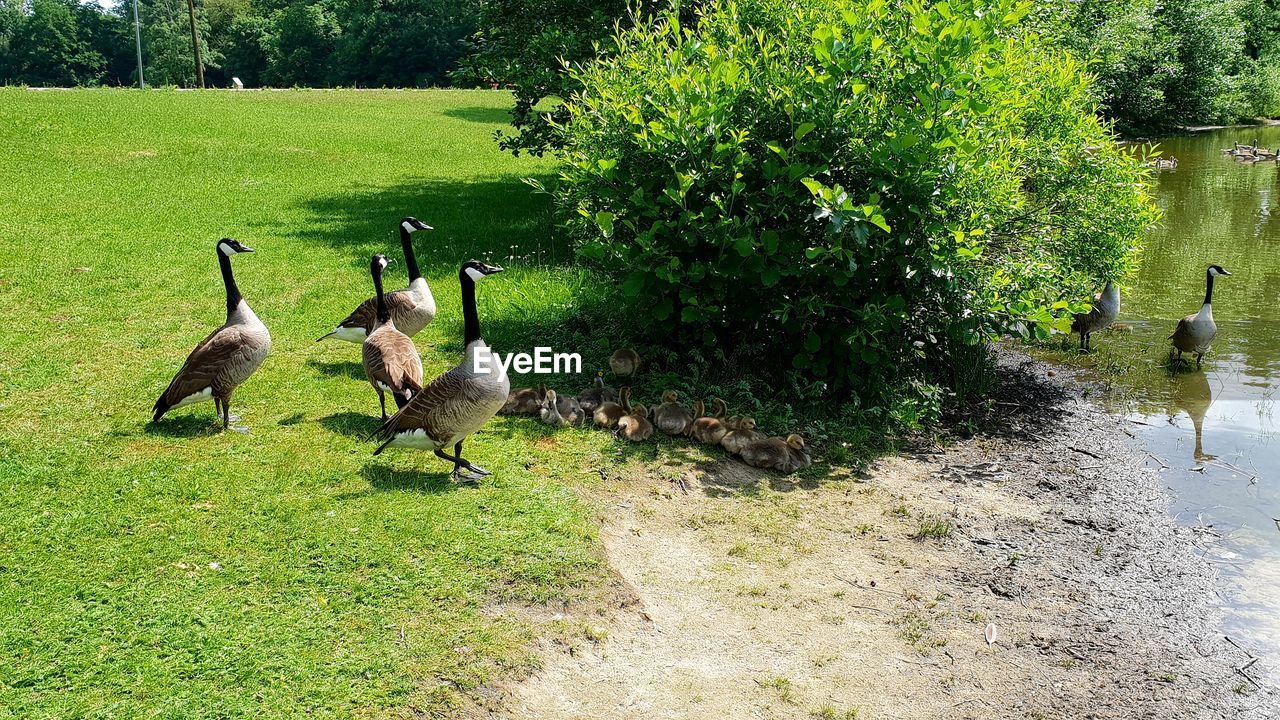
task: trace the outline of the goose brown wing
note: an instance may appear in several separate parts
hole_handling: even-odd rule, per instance
[[[422,429],[434,442],[443,443],[452,437],[459,424],[460,415],[479,398],[473,385],[459,368],[455,368],[438,377],[419,392],[400,410],[390,418],[374,434],[382,440],[390,440],[399,432]]]
[[[371,333],[377,323],[376,312],[376,298],[369,298],[363,302],[345,319],[339,323],[337,327],[362,328]],[[409,293],[403,290],[399,290],[384,295],[384,299],[392,316],[412,311],[416,305]]]
[[[190,354],[159,400],[168,406],[175,405],[183,399],[212,385],[226,366],[239,354],[243,352],[243,336],[239,326],[221,326],[198,344]]]
[[[421,389],[422,379],[422,371],[416,348],[408,337],[398,332],[383,332],[376,332],[364,343],[362,352],[365,368],[371,379],[383,382],[397,393],[401,393],[406,389],[417,391]]]

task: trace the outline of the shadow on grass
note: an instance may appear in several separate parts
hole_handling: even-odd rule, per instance
[[[380,462],[370,462],[361,468],[361,476],[377,491],[407,491],[425,493],[434,493],[449,492],[457,488],[450,478],[452,466],[427,453],[427,457],[433,462],[438,463],[440,470],[435,472],[416,470],[398,469],[388,464]]]
[[[469,259],[489,259],[500,264],[556,266],[569,264],[573,259],[572,250],[554,225],[549,197],[537,194],[515,175],[498,179],[470,182],[422,178],[398,185],[356,187],[338,194],[311,198],[304,205],[314,217],[314,222],[299,224],[295,232],[299,238],[325,244],[346,252],[352,264],[365,269],[371,252],[390,252],[400,245],[398,220],[412,215],[434,227],[433,231],[415,234],[415,253],[425,275],[455,274],[461,263]]]
[[[330,415],[319,419],[319,424],[327,430],[336,434],[363,440],[369,439],[373,432],[382,425],[381,419],[376,415],[347,411]],[[370,452],[377,446],[371,445]]]
[[[313,359],[309,359],[306,364],[320,374],[329,377],[345,377],[363,382],[367,380],[363,365],[354,361],[342,361],[326,362]]]
[[[223,431],[221,420],[215,415],[197,412],[196,413],[166,417],[157,422],[148,422],[144,427],[144,432],[149,435],[156,435],[168,437],[183,438],[201,437],[219,434]]]
[[[509,109],[501,107],[473,106],[446,109],[443,114],[450,117],[476,123],[510,125],[512,118]]]

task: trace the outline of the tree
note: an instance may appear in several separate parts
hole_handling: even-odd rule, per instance
[[[8,80],[35,85],[70,86],[96,83],[102,76],[107,61],[84,37],[78,24],[77,5],[73,0],[32,0],[29,14],[16,29],[9,41]]]
[[[146,77],[149,84],[160,85],[194,86],[196,82],[195,61],[192,49],[190,21],[185,0],[145,0],[140,6],[142,18],[143,38],[143,49]],[[201,50],[206,66],[217,68],[220,63],[220,55],[211,51],[208,46],[209,24],[198,14],[197,26],[201,36]]]
[[[476,0],[352,0],[339,6],[336,14],[344,31],[337,44],[335,60],[335,80],[341,84],[410,87],[448,84],[450,72],[471,48],[469,39],[475,31],[480,2]]]
[[[279,15],[275,23],[275,45],[271,65],[266,74],[267,81],[272,84],[290,86],[330,86],[331,61],[341,30],[334,13],[323,5],[308,5],[299,3],[290,6]]]

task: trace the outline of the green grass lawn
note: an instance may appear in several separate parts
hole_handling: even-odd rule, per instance
[[[2,89],[0,103],[0,300],[7,326],[0,334],[0,717],[357,717],[443,712],[469,688],[528,660],[526,627],[491,612],[499,601],[572,597],[602,573],[591,517],[569,488],[598,457],[614,455],[608,435],[584,430],[552,432],[524,419],[498,419],[467,444],[467,455],[496,474],[475,489],[450,486],[447,465],[427,453],[400,451],[373,458],[363,435],[376,426],[377,397],[364,380],[357,345],[312,342],[372,291],[366,267],[372,251],[399,257],[397,220],[414,214],[438,229],[418,239],[419,257],[440,305],[438,320],[415,338],[430,377],[457,362],[462,347],[457,265],[470,257],[490,258],[509,270],[479,285],[481,315],[490,343],[504,352],[553,341],[599,363],[618,339],[589,336],[575,314],[594,293],[591,277],[572,266],[545,204],[519,180],[551,172],[549,162],[503,155],[490,138],[504,120],[508,95],[489,92],[298,92],[32,91]],[[251,434],[217,433],[212,403],[179,410],[148,428],[150,407],[193,345],[224,319],[222,289],[213,248],[222,236],[236,237],[259,252],[234,259],[238,284],[274,336],[273,352],[259,372],[236,392],[234,407]],[[403,286],[403,262],[391,268],[391,287]]]

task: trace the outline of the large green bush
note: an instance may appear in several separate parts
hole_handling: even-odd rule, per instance
[[[580,91],[567,102],[560,132],[562,176],[553,191],[586,256],[616,276],[656,334],[714,348],[763,347],[762,367],[789,367],[876,404],[898,388],[936,377],[955,352],[1008,331],[1045,334],[1070,323],[1066,316],[1106,278],[1123,276],[1154,213],[1141,163],[1118,149],[1095,114],[1089,79],[1068,55],[1040,50],[1018,26],[1028,6],[1005,0],[891,4],[878,0],[723,0],[709,4],[693,24],[666,13],[618,34],[615,54],[571,69]]]

